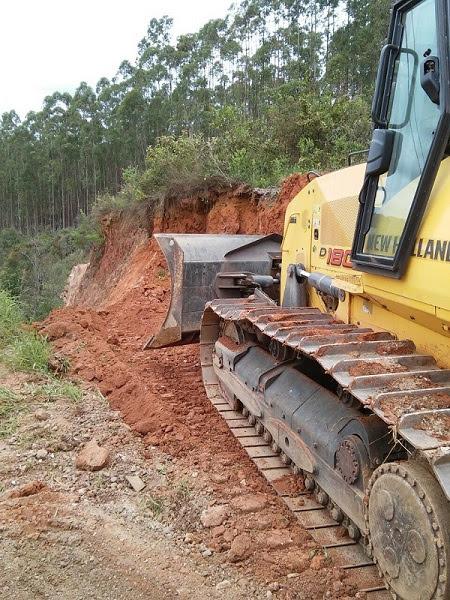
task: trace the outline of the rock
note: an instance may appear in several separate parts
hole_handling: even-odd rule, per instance
[[[250,556],[252,547],[252,541],[251,537],[247,534],[243,533],[234,538],[231,544],[231,547],[228,553],[228,559],[232,562],[238,562],[247,558]]]
[[[220,582],[216,585],[216,590],[220,591],[231,587],[231,581],[226,579]]]
[[[232,542],[232,540],[236,537],[236,533],[232,530],[231,529],[227,529],[223,535],[225,543],[226,542]]]
[[[109,452],[106,448],[100,447],[94,439],[90,440],[78,454],[75,463],[77,469],[88,471],[97,471],[102,469],[107,465],[109,458]]]
[[[142,491],[145,487],[146,485],[145,483],[139,476],[135,475],[129,475],[131,476],[126,476],[126,479],[130,485],[134,490],[134,491],[138,492]]]
[[[290,532],[279,530],[272,530],[265,535],[261,540],[263,544],[272,549],[277,549],[289,547],[293,544],[293,541],[289,533]]]
[[[33,481],[29,483],[22,486],[6,493],[9,498],[19,498],[26,497],[37,494],[45,489],[46,489],[46,485],[40,481]]]
[[[42,333],[51,341],[59,339],[65,336],[70,330],[70,325],[65,322],[61,321],[59,322],[51,323],[47,325],[43,328]]]
[[[273,598],[273,594],[271,590],[267,590],[266,594],[266,598],[270,599]]]
[[[137,422],[133,425],[133,430],[141,434],[141,435],[145,435],[149,433],[153,433],[159,429],[159,424],[153,419],[144,419]]]
[[[319,570],[325,567],[327,563],[327,559],[324,555],[320,554],[316,554],[311,561],[310,566],[311,569],[315,570]]]
[[[290,579],[294,579],[299,577],[300,575],[299,573],[293,572],[288,574],[287,573],[287,578]]]
[[[211,550],[212,549],[207,548],[202,552],[202,556],[206,558],[209,557],[211,557],[213,553]]]
[[[219,506],[214,506],[203,511],[200,518],[202,525],[207,528],[220,526],[224,522],[228,515],[228,507],[224,505],[217,505]]]
[[[344,586],[344,584],[340,581],[335,581],[334,583],[333,581],[332,588],[333,592],[337,593],[341,592]]]
[[[187,532],[184,537],[184,542],[188,544],[190,544],[194,542],[194,538],[195,539],[193,534],[189,532]]]
[[[263,509],[267,506],[268,502],[267,496],[263,494],[246,494],[248,495],[238,496],[233,498],[230,503],[232,507],[241,512],[246,513],[256,512]]]
[[[216,527],[212,528],[211,533],[214,538],[218,537],[224,534],[225,532],[225,527],[223,525]]]
[[[273,592],[275,592],[279,590],[280,588],[280,584],[277,582],[273,582],[268,585],[268,589]]]
[[[230,476],[224,473],[216,473],[211,475],[211,480],[215,483],[221,484],[227,482]]]
[[[35,419],[38,421],[44,421],[49,419],[49,413],[43,409],[38,409],[34,414]]]
[[[43,460],[48,457],[48,452],[46,449],[42,449],[42,448],[38,450],[37,451],[35,455],[38,460]]]

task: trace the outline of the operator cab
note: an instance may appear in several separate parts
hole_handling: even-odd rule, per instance
[[[364,184],[360,194],[360,207],[352,252],[352,262],[358,270],[400,278],[405,271],[438,169],[446,150],[450,132],[448,81],[449,77],[448,24],[448,3],[443,0],[401,0],[395,4],[387,44],[382,50],[372,110],[372,116],[375,127],[368,158]]]

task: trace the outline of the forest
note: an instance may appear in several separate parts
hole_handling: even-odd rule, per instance
[[[380,49],[386,34],[390,0],[244,0],[231,7],[223,19],[209,21],[197,32],[173,39],[171,18],[151,19],[145,37],[139,42],[135,62],[123,61],[113,79],[101,78],[94,89],[82,81],[73,95],[56,91],[44,99],[40,112],[29,112],[22,121],[14,110],[0,116],[0,229],[13,229],[9,236],[65,229],[78,223],[81,215],[88,215],[99,196],[118,194],[126,173],[143,174],[142,195],[151,195],[157,189],[169,185],[165,162],[174,154],[188,162],[187,175],[208,155],[207,168],[201,176],[219,176],[229,181],[241,181],[260,186],[276,185],[284,175],[296,170],[327,170],[345,165],[348,152],[367,148],[371,127],[369,109]]]

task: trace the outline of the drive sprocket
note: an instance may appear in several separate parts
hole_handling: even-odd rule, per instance
[[[403,463],[391,463],[383,465],[374,472],[368,486],[368,500],[366,512],[366,520],[369,533],[369,547],[378,566],[394,598],[405,600],[433,600],[450,598],[450,575],[449,570],[450,548],[450,505],[432,474],[423,466],[412,461]]]

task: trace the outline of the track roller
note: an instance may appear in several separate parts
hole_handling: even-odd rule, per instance
[[[313,491],[315,487],[315,483],[313,479],[307,476],[304,482],[306,490],[311,491]]]
[[[272,442],[272,436],[268,430],[265,430],[263,436],[264,441],[269,444]]]
[[[264,427],[262,423],[258,422],[257,421],[255,428],[258,435],[262,435],[264,432]]]
[[[273,442],[271,447],[273,452],[276,454],[278,454],[282,451],[276,442]]]
[[[327,493],[322,490],[318,490],[316,494],[316,498],[319,504],[320,504],[323,506],[327,506],[329,501],[329,497]]]

